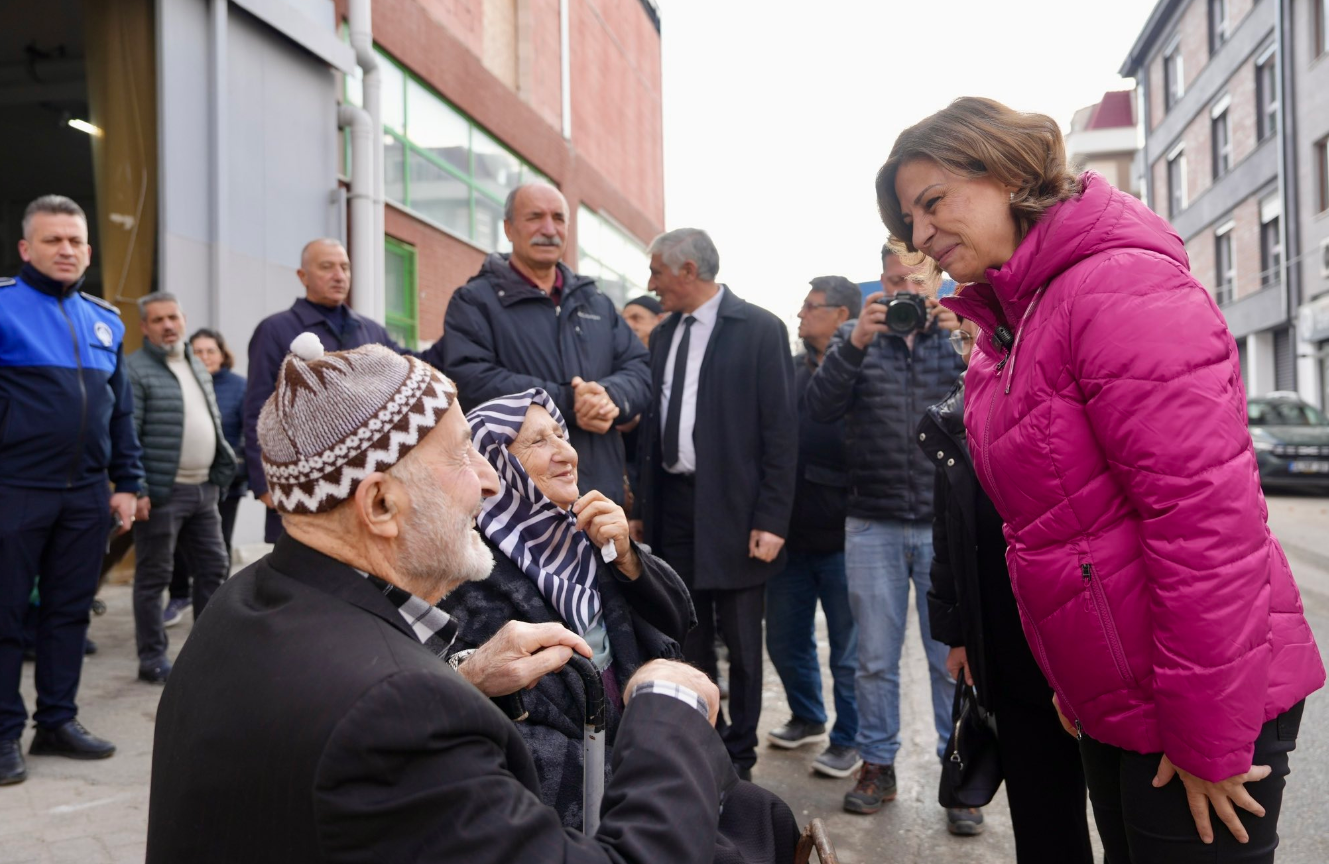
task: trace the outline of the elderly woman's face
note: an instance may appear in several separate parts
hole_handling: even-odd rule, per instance
[[[1000,267],[1010,259],[1018,245],[1017,228],[1010,210],[1010,190],[989,177],[968,178],[954,173],[928,159],[914,159],[900,166],[895,179],[895,190],[900,202],[903,220],[910,225],[912,246],[930,257],[957,282],[986,282],[986,269]]]
[[[564,435],[562,428],[543,406],[533,404],[528,410],[518,436],[509,448],[540,491],[557,505],[566,508],[571,506],[579,497],[577,466],[579,456]]]

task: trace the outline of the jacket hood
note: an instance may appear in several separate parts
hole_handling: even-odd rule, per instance
[[[999,323],[1017,330],[1038,289],[1087,258],[1116,249],[1148,250],[1171,258],[1189,269],[1188,259],[1182,240],[1169,224],[1137,199],[1113,187],[1101,175],[1091,171],[1081,175],[1082,193],[1050,208],[1019,245],[1013,256],[1002,267],[986,271],[987,282],[963,286],[959,293],[940,302],[964,317],[976,320],[985,331],[992,332]]]
[[[471,280],[486,279],[496,286],[531,289],[531,285],[518,274],[510,264],[511,254],[494,252],[488,255],[477,274]],[[577,274],[560,261],[556,265],[563,278],[564,296],[574,290],[595,282],[592,277]]]

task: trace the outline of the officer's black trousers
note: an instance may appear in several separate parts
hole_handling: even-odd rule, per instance
[[[91,604],[96,592],[111,523],[108,487],[102,483],[66,490],[31,489],[0,485],[0,740],[19,739],[28,716],[19,689],[23,658],[22,634],[23,620],[36,575],[41,574],[35,674],[37,705],[33,716],[37,725],[54,729],[77,716],[76,700]]]

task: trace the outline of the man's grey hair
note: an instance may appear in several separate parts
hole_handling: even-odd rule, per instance
[[[561,191],[551,184],[543,181],[533,181],[518,186],[510,191],[505,199],[504,210],[504,220],[511,223],[515,217],[515,207],[518,194],[523,190],[534,187],[542,187],[550,189],[562,196]],[[566,198],[564,198],[565,204],[566,207]]]
[[[328,237],[324,237],[311,240],[304,245],[301,250],[300,261],[300,269],[305,270],[308,265],[308,259],[311,252],[316,246],[324,245],[333,246],[344,249],[346,248],[340,239]]]
[[[138,310],[141,319],[146,317],[147,313],[147,308],[154,303],[165,302],[173,302],[179,305],[178,297],[168,292],[162,291],[156,291],[137,299]]]
[[[691,261],[696,265],[699,280],[713,281],[718,274],[720,263],[718,250],[705,230],[693,228],[680,228],[658,235],[651,243],[647,251],[649,255],[659,254],[663,263],[675,274],[686,262]]]
[[[54,194],[48,194],[37,198],[30,203],[25,210],[22,220],[22,232],[25,239],[29,237],[33,218],[40,213],[76,216],[82,219],[86,225],[88,221],[84,210],[72,199],[62,195]]]
[[[844,276],[817,276],[810,281],[811,290],[824,293],[827,304],[834,307],[845,307],[849,313],[849,319],[857,318],[861,311],[863,298],[862,292],[859,286]]]

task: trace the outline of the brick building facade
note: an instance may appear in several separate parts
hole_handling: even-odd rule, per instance
[[[509,249],[501,229],[502,201],[511,187],[531,179],[548,179],[566,195],[571,213],[566,264],[601,279],[601,288],[618,302],[643,291],[647,277],[644,247],[664,223],[663,147],[659,16],[652,0],[375,0],[372,13],[374,42],[383,73],[385,145],[388,325],[403,340],[423,345],[440,338],[445,307],[453,291],[475,273],[488,253]],[[349,78],[343,97],[357,104],[359,81]],[[347,0],[336,0],[338,21],[347,19]]]

